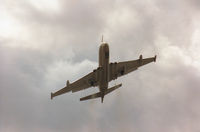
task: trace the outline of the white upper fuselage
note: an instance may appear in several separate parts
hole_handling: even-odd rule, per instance
[[[107,88],[108,88],[109,76],[109,47],[107,43],[102,43],[99,48],[99,67],[103,68],[102,69],[101,76],[100,74],[100,78],[99,89],[101,93],[102,91],[102,98],[104,95],[104,93]]]

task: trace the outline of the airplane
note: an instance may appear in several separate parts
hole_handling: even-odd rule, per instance
[[[135,60],[120,62],[109,63],[109,47],[108,43],[104,42],[102,37],[102,43],[99,48],[99,68],[95,69],[90,73],[76,81],[72,83],[70,83],[68,79],[65,87],[61,89],[54,93],[51,93],[51,99],[52,99],[56,96],[69,92],[73,92],[72,93],[87,89],[87,88],[94,87],[98,86],[100,92],[80,98],[80,101],[88,100],[90,99],[101,98],[101,103],[103,103],[104,97],[106,95],[122,86],[122,83],[117,85],[110,88],[108,88],[108,84],[109,82],[138,69],[140,67],[147,64],[152,62],[156,62],[156,54],[154,57],[148,58],[143,59],[142,55],[139,56],[139,59]]]

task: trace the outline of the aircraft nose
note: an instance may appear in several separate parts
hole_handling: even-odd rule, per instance
[[[109,49],[109,45],[106,43],[104,43],[104,48],[107,52]]]

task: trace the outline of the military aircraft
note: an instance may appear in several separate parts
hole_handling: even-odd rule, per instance
[[[66,86],[58,91],[54,93],[51,93],[51,99],[56,96],[69,92],[75,92],[87,89],[87,88],[94,87],[98,86],[100,92],[84,97],[80,98],[80,101],[89,100],[87,99],[101,98],[101,102],[103,103],[104,96],[122,86],[122,84],[119,84],[110,88],[108,88],[108,84],[109,82],[129,73],[133,71],[138,69],[139,67],[147,64],[151,62],[156,62],[156,54],[154,57],[148,58],[143,59],[142,55],[139,56],[139,59],[135,60],[120,62],[109,63],[109,47],[108,43],[102,41],[102,43],[99,48],[99,66],[98,68],[93,70],[94,71],[90,73],[78,80],[72,83],[69,82],[69,79],[66,83]]]

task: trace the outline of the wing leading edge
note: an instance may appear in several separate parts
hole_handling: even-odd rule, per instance
[[[78,80],[70,84],[68,80],[67,83],[66,87],[63,88],[54,93],[51,93],[51,99],[53,99],[53,97],[66,93],[72,91],[70,92],[75,92],[86,89],[92,87],[98,86],[99,84],[99,76],[101,68],[99,66],[99,68],[94,70],[94,71],[90,73]]]

